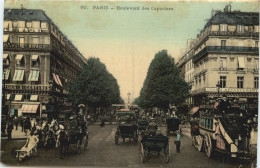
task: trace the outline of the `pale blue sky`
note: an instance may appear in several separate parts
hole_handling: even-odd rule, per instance
[[[102,62],[105,63],[108,69],[117,79],[120,86],[121,96],[127,98],[127,92],[131,92],[132,97],[138,97],[150,63],[156,53],[163,49],[167,49],[174,59],[180,57],[180,50],[185,48],[187,39],[194,38],[204,26],[206,22],[206,19],[210,19],[212,9],[217,10],[223,10],[227,2],[132,2],[95,2],[79,1],[75,2],[67,1],[36,1],[8,0],[5,4],[5,8],[20,8],[22,3],[26,9],[43,9],[49,17],[58,25],[61,31],[68,37],[84,56],[88,58],[89,56],[99,57]],[[259,10],[257,2],[242,2],[244,3],[231,2],[232,10],[251,11],[256,12]],[[145,11],[142,10],[136,11],[113,10],[109,8],[116,8],[116,6],[129,7],[170,7],[174,9],[173,11],[157,11],[153,10]],[[108,6],[109,10],[92,10],[95,5],[104,6]],[[80,5],[87,5],[87,10],[80,9]]]

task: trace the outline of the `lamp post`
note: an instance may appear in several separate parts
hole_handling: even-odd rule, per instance
[[[219,93],[221,86],[221,85],[219,81],[218,82],[216,85],[218,92],[218,99],[219,97]]]

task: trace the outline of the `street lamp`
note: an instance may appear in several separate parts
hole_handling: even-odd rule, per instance
[[[221,85],[219,81],[218,82],[216,85],[218,92],[218,99],[219,97],[219,91],[221,87]]]

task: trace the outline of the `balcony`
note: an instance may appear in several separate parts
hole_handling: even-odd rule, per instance
[[[3,49],[6,50],[47,50],[49,51],[51,49],[50,44],[27,44],[11,43],[3,43]]]
[[[194,47],[195,49],[199,47],[204,40],[209,36],[230,36],[247,37],[254,37],[258,38],[259,36],[259,32],[239,32],[223,31],[208,31],[206,32],[199,37],[197,38],[196,43]]]
[[[193,61],[194,62],[195,62],[205,55],[206,54],[210,52],[222,52],[235,53],[233,52],[240,53],[257,53],[258,55],[259,51],[259,48],[257,47],[246,47],[230,46],[224,46],[226,47],[220,46],[207,46],[195,55],[194,54]]]
[[[6,89],[12,91],[12,90],[17,91],[51,91],[51,86],[47,85],[34,85],[18,84],[6,84]]]

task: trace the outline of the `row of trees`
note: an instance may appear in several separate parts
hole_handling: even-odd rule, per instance
[[[181,77],[178,69],[175,65],[174,60],[169,54],[168,56],[167,50],[162,50],[156,54],[154,58],[150,64],[147,75],[140,92],[140,96],[136,99],[134,103],[138,104],[141,108],[150,108],[157,107],[165,110],[166,112],[170,108],[169,105],[172,104],[178,105],[178,104],[183,102],[189,93],[189,86]]]
[[[111,73],[109,73],[105,65],[98,60],[100,59],[91,57],[87,61],[81,72],[71,84],[69,90],[68,98],[72,103],[75,107],[79,104],[84,104],[95,111],[97,107],[105,108],[110,106],[113,104],[125,103],[120,96],[120,90],[117,81]]]

